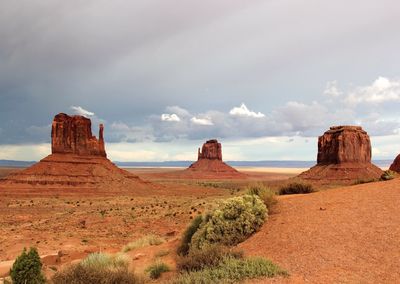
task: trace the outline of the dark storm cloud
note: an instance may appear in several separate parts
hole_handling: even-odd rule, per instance
[[[398,77],[400,58],[393,56],[400,48],[400,40],[397,36],[399,1],[307,1],[247,1],[243,0],[201,1],[168,0],[130,1],[49,1],[16,1],[1,1],[0,7],[0,144],[49,142],[48,127],[54,114],[61,112],[71,112],[71,106],[79,106],[92,112],[100,119],[107,122],[111,141],[165,141],[178,138],[196,139],[210,136],[233,137],[292,134],[313,135],[325,127],[329,120],[348,121],[368,119],[368,113],[361,118],[346,108],[339,120],[339,109],[328,115],[330,108],[320,97],[326,83],[335,80],[347,86],[351,82],[365,87],[379,76]],[[228,114],[232,107],[239,106],[242,101],[253,109],[266,115],[255,122],[252,118],[235,118]],[[159,119],[162,112],[175,113],[183,119],[177,127]],[[390,122],[389,132],[397,126],[392,118],[372,120],[371,124]],[[187,111],[186,117],[176,109],[164,109],[172,104]],[[315,113],[322,118],[316,121]],[[381,125],[377,129],[387,129]]]

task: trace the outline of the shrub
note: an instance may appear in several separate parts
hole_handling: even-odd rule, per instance
[[[259,196],[266,206],[269,212],[272,208],[277,203],[276,194],[273,190],[260,183],[259,184],[255,184],[247,186],[247,194]]]
[[[77,264],[70,266],[63,270],[58,272],[53,276],[52,280],[54,284],[82,284],[91,283],[112,284],[116,283],[131,284],[142,283],[141,279],[137,277],[128,269],[129,263],[129,259],[126,255],[120,254],[113,255],[102,253],[93,253]]]
[[[190,249],[202,249],[211,244],[220,244],[228,246],[237,244],[243,241],[259,229],[265,220],[267,211],[266,207],[259,197],[255,195],[245,195],[243,196],[230,198],[222,203],[219,208],[206,217],[200,225],[199,229],[193,234],[190,245]]]
[[[390,180],[395,178],[396,174],[397,173],[391,170],[387,170],[381,175],[380,179],[384,181]]]
[[[200,215],[194,218],[191,223],[184,232],[183,235],[180,245],[178,247],[177,251],[178,255],[187,255],[189,251],[190,246],[189,245],[191,241],[193,236],[198,229],[203,220],[202,216]]]
[[[239,258],[225,257],[217,267],[208,267],[202,270],[186,272],[182,273],[174,282],[175,284],[220,283],[222,282],[227,283],[235,283],[247,279],[262,277],[272,277],[280,275],[287,277],[288,273],[268,260],[261,258],[237,259]]]
[[[165,240],[158,236],[154,235],[147,235],[126,245],[122,250],[125,253],[137,248],[148,246],[158,245],[162,244]]]
[[[307,183],[299,182],[292,182],[294,183],[290,183],[281,187],[279,193],[280,195],[291,194],[304,194],[311,193],[315,191],[312,185]]]
[[[188,255],[178,257],[177,262],[177,269],[180,271],[194,271],[201,270],[207,267],[214,267],[219,265],[226,257],[239,258],[243,258],[243,252],[231,251],[227,248],[219,245],[211,245],[206,247],[201,250],[197,249],[192,249]]]
[[[170,271],[170,270],[169,266],[162,262],[158,261],[157,262],[150,266],[146,269],[146,272],[148,272],[151,279],[157,279],[160,277],[162,273]]]
[[[41,259],[40,258],[38,252],[36,248],[30,248],[28,254],[25,247],[21,254],[17,258],[14,263],[10,271],[10,275],[12,280],[14,284],[22,284],[29,283],[36,284],[45,283],[45,279],[41,271],[42,267]]]

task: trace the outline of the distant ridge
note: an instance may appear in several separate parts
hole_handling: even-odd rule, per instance
[[[268,160],[264,161],[227,161],[226,163],[231,166],[236,167],[265,167],[288,168],[308,168],[314,165],[316,161],[295,161],[283,160],[279,161],[275,160]],[[194,161],[174,161],[152,162],[117,162],[113,162],[120,167],[187,167],[191,165]],[[37,161],[26,161],[4,160],[0,160],[0,167],[27,167],[33,165]],[[393,160],[373,160],[373,163],[380,167],[384,168],[389,167]]]

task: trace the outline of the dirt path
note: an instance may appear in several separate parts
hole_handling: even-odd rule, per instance
[[[334,189],[307,195],[289,196],[280,197],[276,214],[271,215],[269,220],[261,231],[239,246],[246,254],[264,256],[276,262],[289,271],[292,276],[288,279],[278,279],[273,282],[304,283],[400,283],[400,179],[392,181],[366,184],[343,188]]]

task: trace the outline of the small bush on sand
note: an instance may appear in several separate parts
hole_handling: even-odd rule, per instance
[[[23,284],[27,283],[38,284],[45,283],[45,279],[41,271],[42,267],[41,259],[40,258],[38,252],[36,248],[30,248],[28,254],[25,247],[21,254],[17,258],[14,263],[10,271],[10,275],[12,280],[14,284]]]
[[[380,179],[383,181],[385,181],[390,180],[395,178],[396,174],[397,173],[391,170],[387,170],[381,175]]]
[[[199,229],[193,234],[190,245],[190,249],[202,249],[207,246],[213,244],[220,244],[228,246],[235,245],[243,241],[260,228],[266,219],[267,210],[265,205],[257,195],[245,195],[243,196],[235,197],[228,199],[221,204],[218,209],[214,210],[210,215],[206,217],[200,225]]]
[[[162,262],[161,261],[157,261],[157,262],[153,264],[146,269],[146,272],[148,272],[151,279],[158,279],[161,275],[162,273],[170,271],[170,270],[169,266]]]
[[[132,242],[131,242],[125,246],[122,250],[125,253],[138,248],[148,246],[153,246],[162,244],[165,240],[158,236],[154,235],[146,235],[146,236],[139,238],[139,239]]]
[[[301,182],[294,182],[290,183],[281,187],[279,193],[280,195],[291,194],[305,194],[315,192],[315,191],[312,185],[307,183]]]
[[[259,184],[253,184],[248,186],[247,189],[247,194],[259,196],[266,206],[269,212],[271,211],[273,206],[277,204],[276,194],[273,190],[267,187],[263,184],[261,183],[257,183]]]
[[[198,229],[204,218],[200,215],[194,218],[191,223],[184,232],[182,237],[181,242],[177,250],[178,255],[187,255],[189,251],[190,246],[189,246],[193,236]]]
[[[201,270],[207,267],[213,267],[217,266],[227,257],[239,258],[243,258],[243,252],[231,251],[226,247],[219,245],[211,245],[200,250],[196,249],[192,249],[188,255],[184,256],[179,256],[177,260],[177,269],[180,271],[196,271]]]
[[[244,259],[229,257],[225,257],[216,267],[207,267],[202,270],[185,272],[178,276],[178,278],[172,283],[179,284],[187,284],[220,283],[236,283],[248,279],[262,277],[272,277],[280,275],[287,277],[288,273],[270,261],[262,258],[254,258]]]
[[[58,272],[53,276],[52,281],[55,284],[81,284],[92,283],[113,284],[117,283],[130,284],[144,283],[141,279],[136,276],[128,269],[129,263],[129,258],[125,255],[122,254],[112,255],[101,253],[95,253],[90,255],[79,263],[77,264],[71,265],[65,269]]]

